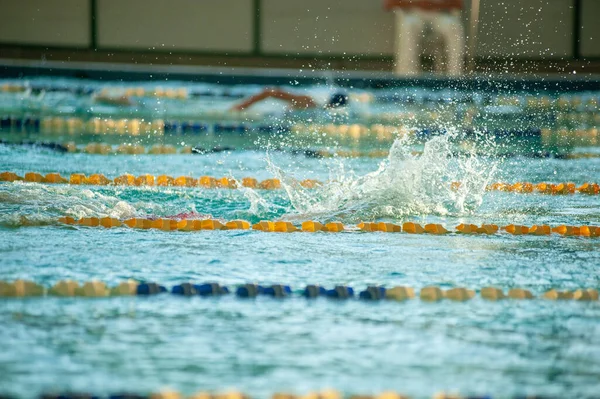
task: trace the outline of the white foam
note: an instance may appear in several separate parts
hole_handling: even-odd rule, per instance
[[[362,176],[356,176],[351,172],[347,172],[343,160],[335,160],[328,165],[330,170],[330,181],[318,189],[306,189],[297,184],[296,180],[273,162],[270,156],[267,156],[268,169],[282,181],[282,185],[291,203],[290,217],[308,217],[313,216],[340,217],[358,220],[386,217],[398,218],[410,215],[458,215],[472,213],[482,204],[485,188],[493,178],[498,162],[472,152],[453,154],[459,134],[453,133],[432,138],[424,144],[424,152],[420,155],[411,154],[412,146],[409,138],[397,138],[390,149],[388,158],[380,164],[377,170]],[[451,189],[451,183],[456,181],[463,182],[458,190]],[[482,142],[479,146],[487,146],[491,144]]]

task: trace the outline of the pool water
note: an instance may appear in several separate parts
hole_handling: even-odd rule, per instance
[[[525,288],[538,297],[550,289],[600,288],[600,238],[495,234],[490,236],[385,234],[360,232],[279,234],[249,230],[178,232],[69,226],[57,222],[59,217],[164,217],[190,211],[225,220],[289,220],[297,225],[304,220],[339,221],[350,227],[364,221],[440,223],[452,230],[461,223],[580,225],[600,225],[600,197],[581,194],[565,195],[524,194],[484,190],[491,182],[600,182],[600,157],[574,159],[503,156],[503,140],[465,138],[447,126],[451,133],[415,139],[395,138],[376,144],[390,153],[387,157],[317,158],[271,149],[283,147],[335,149],[345,144],[310,131],[255,135],[251,145],[238,136],[165,135],[159,142],[230,146],[231,150],[208,154],[138,155],[104,155],[56,152],[48,149],[10,144],[0,144],[0,171],[51,173],[102,173],[111,179],[125,173],[182,176],[279,178],[285,188],[278,190],[56,185],[22,182],[0,182],[0,280],[28,279],[48,287],[65,278],[82,282],[98,279],[112,286],[128,279],[158,282],[168,287],[184,282],[215,282],[232,287],[249,282],[289,284],[296,295],[285,299],[262,297],[244,300],[232,295],[216,298],[174,296],[89,298],[0,298],[0,394],[29,398],[44,392],[146,393],[169,389],[187,393],[236,389],[262,399],[281,391],[301,394],[330,387],[346,394],[374,394],[391,389],[421,399],[440,391],[459,392],[463,395],[577,397],[597,397],[600,390],[600,303],[535,299],[489,302],[478,296],[468,302],[381,301],[306,299],[297,294],[308,284],[347,285],[359,291],[370,285],[424,287]],[[1,138],[12,144],[21,140],[49,141],[49,133],[0,131]],[[97,135],[55,133],[51,140],[73,139],[81,145],[99,140]],[[306,190],[292,184],[292,178],[321,180],[324,187]],[[118,136],[125,142],[155,144],[157,138]],[[372,143],[353,140],[350,148],[372,149]],[[598,154],[598,146],[569,149]],[[464,182],[458,192],[448,187],[452,181]]]

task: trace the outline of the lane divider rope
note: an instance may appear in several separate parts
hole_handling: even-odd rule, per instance
[[[244,134],[249,132],[268,133],[292,133],[305,135],[322,134],[353,139],[374,138],[380,141],[390,141],[399,136],[409,135],[423,138],[446,133],[445,129],[432,128],[409,128],[401,124],[411,122],[417,117],[432,123],[437,122],[442,116],[436,112],[426,112],[418,115],[413,112],[391,114],[387,116],[378,115],[386,124],[379,123],[369,124],[360,123],[350,124],[297,124],[290,127],[286,124],[252,124],[239,121],[249,120],[250,112],[209,112],[200,116],[206,119],[221,119],[215,123],[186,120],[166,120],[160,119],[146,120],[142,118],[117,119],[94,117],[87,120],[79,117],[14,117],[6,116],[0,117],[0,129],[34,131],[49,133],[131,135],[129,136],[174,134],[181,133],[203,134],[210,133],[229,133]],[[481,134],[499,137],[539,137],[544,141],[567,139],[583,144],[594,145],[600,140],[598,125],[600,121],[600,113],[584,113],[558,114],[556,118],[557,122],[566,124],[579,123],[596,125],[586,129],[554,129],[542,128],[481,130]],[[475,134],[472,129],[466,129],[465,134]]]
[[[232,391],[223,393],[199,392],[186,396],[176,391],[169,390],[144,394],[125,392],[109,394],[105,399],[217,399],[251,399],[251,396],[237,391]],[[375,395],[351,395],[345,396],[338,392],[333,390],[325,390],[318,392],[312,392],[305,395],[298,395],[290,393],[278,392],[272,394],[271,399],[376,399],[409,399],[409,396],[391,391],[385,392]],[[104,397],[85,392],[62,392],[60,393],[45,393],[40,396],[40,399],[100,399]],[[431,399],[493,399],[489,394],[464,396],[454,393],[438,392],[433,395]],[[529,396],[516,395],[515,399],[532,399],[539,398],[537,395]],[[499,397],[508,398],[505,394]],[[543,398],[553,398],[544,395]]]
[[[500,227],[495,224],[483,224],[479,226],[472,224],[459,224],[454,231],[447,230],[442,224],[422,224],[411,222],[406,222],[401,225],[387,222],[362,222],[355,226],[346,226],[340,222],[321,223],[317,221],[303,221],[300,227],[288,221],[272,221],[264,220],[254,224],[244,220],[236,220],[226,221],[215,219],[184,219],[162,218],[151,219],[139,218],[131,218],[122,221],[116,218],[106,217],[86,217],[78,219],[68,216],[57,219],[59,224],[109,228],[124,227],[135,229],[156,229],[166,231],[236,230],[254,230],[266,232],[290,233],[297,232],[330,232],[334,233],[345,232],[374,232],[443,235],[447,234],[470,235],[494,235],[503,232],[512,235],[548,236],[554,233],[566,237],[571,236],[595,238],[600,237],[600,226],[586,225],[579,226],[561,225],[552,227],[546,224],[529,226],[511,224]]]
[[[140,282],[133,280],[124,281],[110,288],[103,282],[96,280],[86,282],[81,285],[74,280],[61,280],[49,288],[31,281],[19,279],[12,282],[0,281],[0,297],[20,297],[43,296],[76,297],[145,296],[166,293],[182,296],[222,296],[233,292],[238,298],[251,298],[266,296],[279,298],[292,297],[351,299],[356,297],[354,288],[340,284],[329,290],[319,285],[308,285],[303,289],[294,292],[289,285],[276,284],[270,285],[261,285],[254,283],[249,283],[230,288],[216,283],[204,283],[198,284],[186,282],[172,286],[170,290],[164,286],[153,282]],[[389,300],[402,301],[416,298],[428,302],[435,302],[443,300],[467,301],[476,297],[476,290],[461,287],[445,289],[436,286],[428,286],[421,288],[417,296],[413,287],[399,286],[388,288],[381,286],[369,286],[358,294],[358,298],[366,300]],[[539,296],[540,299],[557,300],[598,301],[599,297],[598,290],[590,287],[573,291],[550,289]],[[506,294],[502,289],[495,287],[484,287],[479,290],[480,297],[489,300],[514,299],[536,299],[530,290],[519,288],[510,288]]]
[[[0,174],[0,182],[7,182],[22,181],[36,183],[86,185],[105,185],[148,186],[175,186],[213,188],[233,188],[244,187],[264,189],[281,189],[281,182],[278,178],[267,179],[260,181],[252,177],[244,177],[240,181],[227,177],[217,178],[210,176],[202,176],[198,178],[187,176],[174,177],[166,175],[157,175],[145,174],[138,176],[127,174],[111,179],[102,174],[92,174],[88,176],[80,173],[71,174],[68,179],[57,173],[49,173],[45,175],[35,172],[28,172],[24,176],[20,176],[13,172],[5,171]],[[577,187],[573,182],[555,183],[535,183],[525,182],[509,183],[497,182],[487,186],[487,191],[501,191],[519,193],[529,193],[559,195],[581,194],[594,195],[600,194],[600,185],[596,183],[584,183]],[[313,179],[306,179],[298,182],[302,187],[313,188],[324,184],[323,182]],[[451,182],[450,187],[454,190],[459,190],[462,186],[462,182]]]
[[[72,141],[62,143],[42,141],[35,142],[29,141],[16,142],[0,140],[0,144],[25,146],[41,148],[66,153],[82,153],[98,155],[159,155],[190,154],[208,154],[245,150],[249,150],[253,148],[238,148],[226,146],[209,147],[189,146],[178,147],[171,145],[157,144],[147,147],[138,144],[126,143],[120,144],[115,146],[107,143],[97,142],[91,142],[83,146],[79,145]],[[293,155],[303,155],[309,158],[331,158],[335,157],[350,158],[387,158],[390,150],[384,149],[363,150],[351,149],[341,149],[332,151],[315,148],[279,148],[272,151],[281,151]],[[600,153],[578,152],[560,154],[560,159],[587,159],[600,158]],[[528,155],[525,153],[517,151],[495,154],[499,157],[512,157],[516,155]],[[549,158],[553,156],[552,152],[541,153],[536,151],[535,156],[544,155]],[[411,151],[412,156],[422,155],[423,151]]]
[[[191,146],[177,147],[172,145],[168,145],[157,144],[150,147],[146,147],[141,145],[128,143],[115,146],[106,143],[94,142],[89,143],[84,146],[79,146],[73,141],[63,143],[53,142],[9,142],[0,140],[0,144],[11,145],[18,145],[43,148],[66,153],[84,153],[98,155],[141,155],[145,154],[154,155],[197,154],[206,154],[227,152],[239,150],[233,147],[206,147]],[[309,158],[330,158],[334,157],[353,158],[386,158],[389,154],[389,150],[371,150],[367,151],[351,150],[341,150],[331,151],[319,149],[309,149],[294,148],[290,149],[280,149],[292,155],[303,155]],[[594,154],[582,153],[581,156],[587,158],[600,157],[600,154]],[[411,151],[412,156],[422,155],[422,151]]]

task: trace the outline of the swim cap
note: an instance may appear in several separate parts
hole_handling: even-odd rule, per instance
[[[328,107],[334,108],[343,107],[347,105],[348,101],[348,97],[346,94],[342,93],[337,93],[332,95],[328,104]]]

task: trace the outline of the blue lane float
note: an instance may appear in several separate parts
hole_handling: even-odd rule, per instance
[[[374,300],[378,300],[385,299],[386,297],[386,288],[379,286],[370,286],[365,290],[360,292],[359,296],[361,299]]]
[[[264,288],[263,290],[263,294],[269,296],[279,298],[290,296],[292,293],[290,286],[277,284],[269,287]]]
[[[137,295],[154,295],[162,293],[167,292],[167,290],[164,286],[156,284],[157,283],[140,283],[137,287],[137,292],[136,290]]]
[[[334,289],[326,291],[326,296],[330,298],[342,299],[346,299],[350,298],[354,296],[354,289],[350,287],[339,285],[341,286],[336,286]]]
[[[304,290],[302,294],[304,297],[309,298],[315,298],[321,296],[325,296],[327,295],[327,291],[325,288],[318,285],[308,285]]]
[[[206,283],[194,285],[198,295],[203,296],[216,296],[229,294],[229,290],[228,287],[221,286],[217,283]]]

